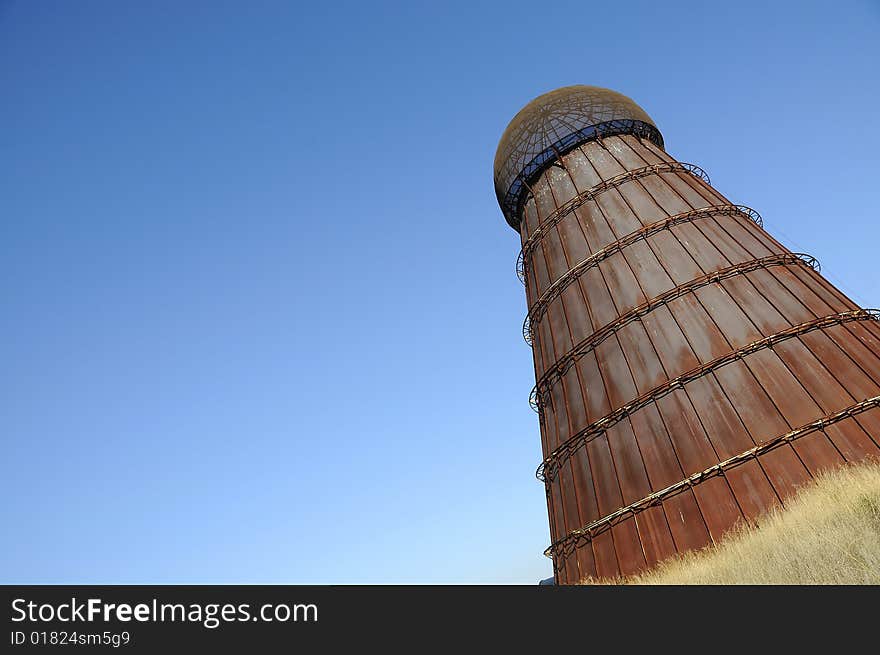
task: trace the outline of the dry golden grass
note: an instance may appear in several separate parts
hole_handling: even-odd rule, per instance
[[[842,468],[825,474],[812,484],[805,487],[781,509],[774,510],[761,518],[756,526],[733,529],[720,543],[705,549],[668,560],[649,572],[624,579],[612,580],[587,580],[588,584],[880,584],[880,461]]]

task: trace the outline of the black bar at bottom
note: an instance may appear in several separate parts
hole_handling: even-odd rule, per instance
[[[102,650],[157,653],[250,652],[285,652],[308,647],[310,652],[339,652],[342,647],[369,648],[369,652],[437,652],[436,648],[455,648],[455,652],[472,652],[477,643],[488,645],[493,653],[503,646],[520,653],[526,647],[552,651],[577,647],[586,650],[617,644],[627,652],[639,645],[655,650],[665,646],[680,647],[698,638],[714,640],[760,618],[765,630],[791,630],[794,625],[833,625],[833,613],[840,612],[848,626],[872,627],[880,591],[871,587],[830,588],[802,587],[563,587],[527,586],[1,586],[6,626],[0,650],[11,653],[50,649],[64,654]]]

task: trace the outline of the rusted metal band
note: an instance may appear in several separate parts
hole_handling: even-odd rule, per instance
[[[536,477],[549,485],[557,473],[562,463],[567,460],[579,449],[634,412],[651,404],[675,390],[683,388],[686,384],[735,361],[740,360],[753,353],[812,331],[854,321],[873,321],[880,320],[880,310],[870,309],[859,309],[818,318],[792,327],[770,336],[765,337],[690,370],[644,393],[634,400],[592,423],[569,438],[558,447],[541,463],[536,472]]]
[[[552,365],[542,376],[532,390],[529,401],[535,412],[541,413],[541,400],[548,395],[553,384],[562,378],[577,361],[619,330],[630,323],[641,318],[655,309],[675,299],[701,288],[734,276],[777,265],[807,265],[817,271],[821,269],[815,257],[801,253],[785,253],[760,258],[715,271],[694,279],[683,285],[677,286],[625,313],[612,322],[600,328],[591,335],[577,344]]]
[[[711,477],[722,475],[728,470],[748,460],[753,459],[767,452],[843,420],[875,408],[880,408],[880,396],[874,396],[765,442],[664,488],[569,533],[552,544],[543,552],[547,557],[566,556],[574,550],[580,540],[590,541],[597,535],[623,520],[661,502],[669,497],[693,487]]]
[[[554,300],[571,284],[587,271],[614,254],[637,242],[644,240],[660,232],[681,224],[695,221],[704,218],[720,216],[734,216],[741,215],[753,221],[759,226],[764,225],[760,216],[755,210],[745,206],[724,204],[706,207],[681,213],[653,223],[629,234],[599,250],[577,264],[550,285],[529,310],[523,324],[523,336],[527,343],[532,344],[531,326],[543,316],[550,304]]]
[[[526,240],[523,245],[518,258],[517,266],[518,276],[521,267],[524,272],[520,278],[525,281],[525,271],[526,261],[548,230],[554,227],[564,218],[578,208],[604,192],[618,187],[624,183],[659,173],[672,172],[686,172],[700,178],[709,185],[710,181],[704,170],[693,164],[677,162],[662,162],[622,173],[606,180],[577,195],[549,214],[544,223],[538,226]]]

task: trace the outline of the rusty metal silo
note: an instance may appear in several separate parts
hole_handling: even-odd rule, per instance
[[[494,166],[495,188],[504,216],[523,241],[516,269],[526,287],[528,310],[523,332],[533,351],[537,382],[530,401],[539,414],[543,456],[537,475],[545,484],[552,542],[548,549],[557,583],[634,573],[678,552],[709,545],[733,526],[786,499],[800,485],[825,468],[880,454],[880,313],[861,309],[820,275],[815,258],[788,250],[765,231],[759,214],[722,196],[699,167],[672,159],[653,120],[628,97],[607,89],[572,85],[538,97],[518,113],[501,138]]]

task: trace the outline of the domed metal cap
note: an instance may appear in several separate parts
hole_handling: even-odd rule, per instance
[[[647,113],[627,96],[605,88],[582,85],[574,85],[560,88],[540,96],[528,103],[512,120],[501,137],[494,163],[494,181],[497,198],[507,221],[514,229],[519,230],[520,215],[528,184],[537,178],[545,168],[562,155],[587,141],[616,134],[634,134],[650,140],[662,148],[663,144],[662,136]]]

